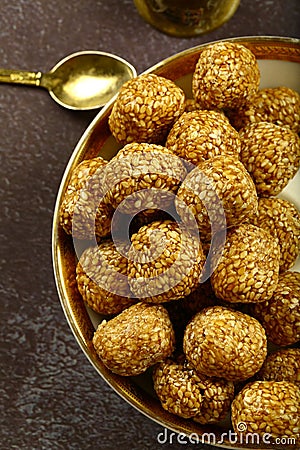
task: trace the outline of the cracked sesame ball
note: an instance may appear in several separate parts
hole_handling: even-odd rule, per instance
[[[300,96],[298,92],[290,88],[285,87],[281,87],[267,88],[259,90],[252,99],[250,104],[240,109],[231,111],[227,111],[230,121],[235,128],[240,129],[250,123],[269,122],[282,126],[287,126],[297,133],[300,131]]]
[[[154,388],[164,409],[181,417],[188,418],[193,418],[194,420],[203,424],[211,423],[215,423],[223,419],[227,414],[230,409],[230,404],[234,394],[234,384],[222,379],[205,377],[205,375],[200,375],[185,361],[180,361],[180,357],[178,362],[168,359],[155,367],[153,373]]]
[[[95,235],[99,237],[107,236],[110,232],[111,220],[113,213],[112,207],[103,201],[102,174],[105,169],[107,162],[100,157],[82,161],[73,171],[62,201],[59,212],[59,218],[60,224],[66,233],[78,239],[94,239]]]
[[[93,337],[93,344],[96,352],[107,368],[113,372],[125,376],[134,376],[142,373],[155,364],[162,361],[171,355],[173,351],[175,342],[174,333],[170,319],[166,310],[162,305],[151,305],[140,302],[126,309],[109,321],[103,320],[99,325]]]
[[[260,323],[254,318],[244,313],[220,306],[213,306],[205,309],[196,314],[189,323],[185,330],[183,344],[184,353],[188,361],[196,371],[197,373],[212,377],[218,377],[223,378],[229,381],[240,381],[245,380],[253,376],[261,367],[267,355],[267,343],[265,331]]]
[[[258,213],[250,220],[253,224],[262,228],[268,231],[278,240],[280,248],[280,271],[282,272],[291,268],[294,264],[300,252],[300,213],[294,204],[287,200],[274,197],[268,198],[260,198],[258,201]]]
[[[240,44],[228,42],[217,42],[217,43],[207,46],[201,53],[195,68],[192,82],[193,94],[196,101],[203,107],[209,109],[211,108],[228,109],[238,108],[245,104],[249,103],[258,90],[260,79],[260,73],[257,61],[254,54],[247,48]]]
[[[294,344],[300,340],[300,273],[288,271],[279,275],[278,283],[270,299],[253,306],[253,312],[255,317],[261,322],[265,329],[268,339],[276,345],[283,346]]]
[[[186,175],[186,170],[181,160],[168,149],[160,145],[144,143],[131,143],[122,148],[112,160],[106,166],[103,178],[103,184],[106,195],[105,201],[121,212],[127,214],[134,214],[146,209],[167,209],[174,202],[174,193],[176,193],[179,185]]]
[[[257,210],[258,202],[255,186],[250,176],[243,165],[237,158],[226,155],[220,155],[211,158],[201,163],[189,173],[179,188],[175,201],[176,209],[178,214],[186,225],[190,225],[196,219],[200,233],[206,240],[210,234],[224,228],[238,225],[248,218],[253,216]]]
[[[261,369],[257,374],[257,379],[261,380],[270,381],[287,381],[300,384],[300,348],[283,348],[285,349],[280,349],[268,355]]]
[[[203,400],[200,412],[196,416],[192,417],[194,421],[202,424],[213,424],[225,419],[230,410],[231,403],[234,397],[234,384],[231,382],[224,379],[212,377],[206,377],[203,375],[198,375],[205,387],[204,389]]]
[[[138,142],[159,143],[163,142],[174,122],[183,112],[185,107],[185,95],[182,89],[170,80],[155,74],[144,74],[130,80],[123,85],[114,104],[108,121],[111,132],[117,141],[124,145],[131,142]]]
[[[249,433],[256,433],[262,436],[271,435],[273,438],[282,436],[293,437],[299,439],[300,425],[299,427],[300,407],[300,387],[293,383],[284,381],[256,381],[246,385],[237,395],[233,401],[231,407],[231,418],[234,431],[239,434],[242,432]]]
[[[296,174],[300,165],[300,137],[288,127],[276,125],[268,122],[260,122],[258,123],[252,123],[240,130],[241,146],[240,158],[253,179],[259,196],[269,197],[279,194],[288,183]]]
[[[106,239],[97,246],[87,248],[83,253],[80,258],[76,268],[76,278],[78,289],[84,300],[89,307],[98,313],[107,315],[119,313],[127,307],[136,302],[131,297],[127,274],[127,267],[128,263],[126,257],[127,245],[119,242],[117,247],[111,239]]]
[[[239,134],[230,124],[228,119],[221,112],[204,110],[197,110],[183,113],[173,126],[168,135],[165,146],[189,163],[196,165],[212,157],[225,154],[239,157],[241,146]]]
[[[228,302],[252,303],[263,302],[271,298],[278,282],[280,250],[277,240],[268,232],[260,228],[250,224],[242,224],[228,231],[225,243],[221,257],[217,253],[211,258],[219,260],[214,262],[215,269],[211,277],[211,283],[216,296]]]
[[[146,302],[157,303],[161,303],[173,300],[177,300],[189,294],[199,285],[202,271],[204,266],[205,260],[200,240],[193,237],[178,224],[174,221],[169,220],[165,221],[157,221],[142,227],[131,238],[131,245],[128,256],[129,261],[128,263],[129,283],[131,290],[135,296],[142,299]]]
[[[199,413],[203,399],[202,395],[204,387],[196,373],[186,370],[183,364],[180,364],[168,359],[155,367],[153,373],[154,389],[164,409],[183,418],[189,418],[193,417]]]

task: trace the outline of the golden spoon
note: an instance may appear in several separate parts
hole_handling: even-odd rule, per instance
[[[4,69],[0,69],[0,82],[5,83],[12,83],[42,87],[47,89],[54,100],[61,105],[69,109],[78,110],[87,110],[99,108],[109,101],[118,91],[125,81],[137,76],[135,68],[125,60],[117,56],[108,53],[97,51],[80,51],[66,57],[59,62],[47,73]]]

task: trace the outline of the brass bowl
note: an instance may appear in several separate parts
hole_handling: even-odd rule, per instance
[[[58,212],[72,171],[82,160],[95,157],[99,155],[107,159],[111,158],[120,148],[111,134],[108,125],[108,120],[115,97],[100,111],[84,133],[77,145],[71,157],[64,174],[58,194],[54,214],[53,225],[52,246],[54,271],[57,288],[60,299],[66,318],[79,345],[90,362],[104,379],[120,396],[145,415],[170,430],[190,436],[199,436],[200,442],[209,443],[217,447],[230,448],[253,448],[253,446],[236,444],[229,438],[230,423],[229,419],[218,425],[201,425],[191,420],[186,420],[171,414],[164,410],[155,396],[148,373],[135,377],[123,377],[110,372],[98,358],[92,344],[93,334],[101,317],[86,307],[77,289],[75,274],[75,269],[77,260],[73,245],[72,237],[66,235],[59,225]],[[287,86],[300,92],[300,40],[291,38],[273,37],[245,37],[228,40],[241,43],[251,49],[258,59],[261,72],[261,87]],[[200,53],[208,44],[204,44],[184,51],[164,60],[146,71],[146,73],[154,73],[175,81],[186,93],[187,97],[192,97],[191,90],[191,76]],[[300,176],[299,172],[280,195],[292,201],[300,208]],[[299,261],[293,269],[299,271],[300,267]],[[259,445],[254,448],[264,448]]]

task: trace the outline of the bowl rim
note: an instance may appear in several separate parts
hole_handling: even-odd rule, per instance
[[[107,116],[118,95],[117,93],[97,114],[80,137],[68,161],[60,181],[53,212],[51,243],[52,264],[55,284],[60,302],[66,319],[79,346],[91,364],[106,383],[124,400],[145,416],[168,430],[186,435],[192,434],[190,423],[184,427],[184,420],[168,413],[164,413],[164,420],[158,418],[155,412],[154,400],[149,397],[150,405],[146,406],[139,398],[137,392],[132,387],[132,383],[128,382],[122,377],[122,384],[119,383],[120,377],[112,373],[99,365],[99,360],[91,345],[77,325],[77,318],[69,303],[65,284],[63,280],[63,272],[59,263],[62,253],[66,250],[61,248],[59,234],[59,208],[72,169],[79,163],[82,156],[82,149],[91,136],[97,123]],[[181,51],[170,56],[155,64],[140,74],[154,73],[179,59],[196,53],[217,42],[233,42],[254,45],[259,44],[269,47],[273,45],[283,47],[283,54],[278,58],[264,58],[262,53],[257,59],[281,59],[300,63],[300,39],[291,37],[275,36],[242,36],[216,40],[197,45]],[[260,449],[264,447],[238,447],[227,441],[221,444],[212,444],[218,448],[235,449],[240,448],[247,449]],[[286,53],[286,49],[293,49],[292,53]],[[198,430],[197,434],[201,436]],[[208,443],[204,441],[202,444]]]

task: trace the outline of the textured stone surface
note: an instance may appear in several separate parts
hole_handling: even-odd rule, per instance
[[[55,198],[63,171],[75,145],[95,113],[70,112],[56,105],[44,90],[0,84],[0,240],[1,244],[0,265],[1,320],[0,431],[1,449],[49,449],[108,450],[118,448],[139,450],[159,448],[170,449],[183,448],[174,437],[173,444],[158,445],[157,435],[164,430],[135,410],[115,394],[98,375],[80,350],[65,320],[57,295],[52,273],[51,250],[51,224]],[[239,9],[233,18],[221,28],[207,35],[191,39],[179,39],[163,35],[142,21],[131,0],[62,0],[58,2],[53,0],[0,0],[0,67],[48,71],[62,56],[83,49],[96,49],[115,53],[129,60],[140,72],[163,58],[194,45],[226,37],[246,35],[278,35],[299,37],[300,5],[299,0],[263,0],[242,1]],[[185,445],[184,449],[195,448],[195,445]]]

